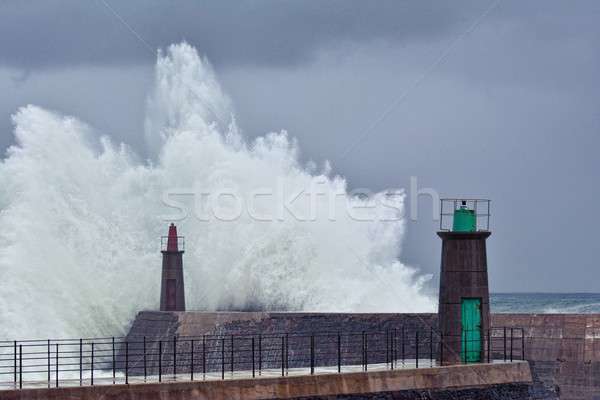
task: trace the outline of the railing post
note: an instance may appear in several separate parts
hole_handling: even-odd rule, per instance
[[[384,336],[385,338],[385,360],[386,368],[388,368],[390,359],[389,352],[390,345],[389,330],[387,329],[386,328]]]
[[[393,371],[394,367],[394,363],[396,360],[396,328],[394,328],[394,329],[390,331],[390,340],[391,340],[390,345],[391,359],[390,361],[391,363],[390,367]]]
[[[524,328],[521,328],[521,342],[522,358],[523,362],[525,359],[525,341],[524,332]]]
[[[513,329],[511,326],[510,331],[510,362],[513,362]]]
[[[365,371],[365,332],[363,331],[361,335],[361,358],[362,370]]]
[[[112,341],[112,348],[113,366],[113,385],[115,384],[116,378],[117,372],[116,374],[117,368],[117,359],[115,353],[115,339],[113,336]]]
[[[255,340],[254,336],[252,336],[251,341],[251,354],[252,372],[252,376],[254,379],[255,375]]]
[[[177,370],[177,337],[175,334],[173,337],[173,379],[176,380]]]
[[[163,381],[162,380],[162,340],[159,340],[159,345],[158,364],[158,372],[159,382]]]
[[[262,334],[259,334],[258,343],[258,363],[259,377],[262,373]]]
[[[337,338],[337,357],[338,373],[342,372],[341,371],[341,336],[339,332],[338,331]]]
[[[83,381],[82,377],[83,375],[83,371],[82,352],[83,342],[81,337],[79,340],[79,376],[80,386],[82,386]]]
[[[221,338],[221,364],[222,379],[224,379],[225,369],[225,339],[223,338]]]
[[[433,366],[433,329],[434,328],[430,327],[430,366]]]
[[[234,370],[234,337],[232,334],[230,339],[231,341],[231,346],[230,363],[230,367],[232,376],[233,376]]]
[[[405,329],[403,325],[402,327],[402,333],[401,348],[402,364],[404,367],[405,363]]]
[[[281,339],[281,375],[284,376],[285,376],[285,357],[284,353],[285,349],[285,336],[282,336]]]
[[[506,327],[504,327],[503,330],[503,360],[506,361],[507,359],[507,344],[506,331]]]
[[[419,368],[419,332],[417,329],[415,336],[415,362],[416,368]]]
[[[202,337],[202,366],[203,380],[205,380],[206,376],[206,337],[204,334]]]
[[[443,352],[444,344],[443,333],[440,333],[440,341],[439,345],[440,359],[440,366],[443,366]]]
[[[125,344],[125,384],[129,385],[128,380],[128,367],[129,359],[128,342],[126,339]]]
[[[91,342],[91,363],[90,367],[91,371],[91,386],[95,385],[94,384],[94,342]]]
[[[310,340],[310,372],[312,376],[314,374],[315,360],[314,338],[314,333],[311,333]]]
[[[147,377],[147,363],[146,344],[146,338],[147,337],[143,336],[143,360],[144,378],[144,382],[146,381]]]
[[[23,356],[22,349],[22,344],[19,344],[19,388],[22,389],[22,360]]]
[[[489,328],[487,334],[487,362],[490,363],[491,361],[491,348],[492,350],[491,341],[492,339],[491,328]]]
[[[51,356],[50,341],[48,338],[47,343],[47,375],[48,387],[50,387],[51,381]]]
[[[391,367],[392,361],[392,336],[391,331],[390,329],[386,329],[387,344],[386,349],[387,347],[387,361],[386,366],[391,369],[392,369],[392,365]]]
[[[193,381],[194,379],[194,339],[191,339],[191,351],[190,370],[190,380]]]
[[[394,367],[397,367],[398,349],[398,344],[397,346],[398,341],[397,328],[394,328]]]
[[[286,375],[288,375],[289,369],[289,333],[286,332],[285,337],[285,363]]]
[[[468,333],[468,329],[467,331],[463,331],[464,339],[464,361],[463,359],[464,364],[467,364],[468,356],[468,339],[467,341]]]
[[[368,371],[368,334],[369,333],[365,332],[365,343],[364,347],[365,351],[365,371]]]
[[[55,373],[56,387],[59,387],[59,345],[60,344],[56,343],[56,351],[55,360],[56,366]]]
[[[396,352],[396,344],[395,346],[396,340],[396,330],[395,328],[390,332],[391,346],[391,369],[393,370],[395,366]]]
[[[13,351],[14,363],[13,368],[14,378],[13,382],[15,387],[16,387],[17,379],[17,342],[16,339],[13,343]]]

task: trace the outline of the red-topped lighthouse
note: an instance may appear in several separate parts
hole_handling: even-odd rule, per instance
[[[184,285],[182,256],[184,252],[184,238],[177,235],[177,229],[175,225],[171,223],[167,237],[161,237],[161,252],[163,256],[162,269],[162,277],[160,303],[160,311],[185,311],[185,302]]]

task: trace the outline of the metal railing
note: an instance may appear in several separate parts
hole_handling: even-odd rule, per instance
[[[176,239],[175,244],[176,242],[177,246],[178,251],[185,251],[185,237],[183,236],[177,236]],[[161,251],[167,251],[170,238],[169,236],[161,236]]]
[[[456,344],[443,337],[433,329],[416,329],[402,326],[378,331],[346,332],[333,332],[241,334],[191,336],[175,336],[160,339],[138,338],[101,338],[5,341],[0,342],[0,389],[18,389],[29,386],[46,387],[124,383],[175,380],[220,379],[266,375],[311,374],[327,372],[367,371],[371,369],[386,369],[431,367],[442,364]],[[521,360],[525,358],[524,334],[521,328],[494,328],[482,333],[476,342],[461,337],[463,362],[467,362],[476,351],[479,356],[478,362]]]
[[[468,209],[473,211],[476,220],[475,225],[476,231],[489,231],[491,211],[491,200],[487,199],[471,199],[467,198],[463,199],[455,198],[445,198],[440,200],[440,231],[451,231],[455,211],[460,208],[463,203],[463,201]]]

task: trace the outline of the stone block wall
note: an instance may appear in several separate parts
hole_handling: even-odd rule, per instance
[[[129,344],[129,372],[134,375],[142,375],[142,340],[146,340],[146,374],[158,374],[159,359],[158,354],[160,348],[160,365],[165,373],[172,373],[173,359],[177,357],[177,372],[190,372],[192,361],[191,349],[194,345],[194,372],[215,372],[239,370],[263,369],[307,367],[311,365],[311,340],[315,349],[313,363],[315,367],[334,366],[338,364],[338,339],[341,365],[362,364],[365,352],[368,364],[384,363],[390,360],[392,351],[396,351],[396,357],[415,358],[417,339],[420,359],[436,359],[438,338],[435,333],[436,316],[432,314],[350,314],[328,313],[256,313],[142,312],[136,318],[127,337]],[[118,367],[122,368],[124,356],[120,353]],[[367,351],[362,352],[363,342]],[[157,340],[162,341],[159,348]],[[174,341],[174,334],[179,337]],[[416,338],[417,330],[420,336]]]
[[[564,400],[595,400],[600,398],[600,314],[492,314],[492,327],[524,328],[525,358],[531,365],[534,382],[532,389],[533,398],[560,398]],[[140,312],[134,322],[128,337],[134,340],[143,336],[168,339],[174,334],[185,336],[219,335],[294,332],[356,332],[392,329],[404,326],[408,330],[426,330],[430,327],[437,327],[437,314],[354,314],[332,313],[248,313],[226,312],[215,313],[193,312],[176,313]],[[277,366],[280,353],[276,351],[267,357],[266,366]],[[500,357],[503,344],[497,340],[492,340],[496,359]],[[515,333],[515,358],[520,358],[520,333]],[[168,348],[164,354],[166,361],[170,358]],[[423,344],[425,352],[429,345]],[[220,368],[220,363],[213,368]]]

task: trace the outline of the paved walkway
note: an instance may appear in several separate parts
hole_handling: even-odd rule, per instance
[[[63,377],[59,376],[59,387],[90,386],[91,382],[90,372],[85,373],[81,383],[79,379],[79,371],[62,372]],[[41,388],[56,387],[56,381],[54,375],[49,383],[45,372],[37,376],[31,375],[24,375],[22,384],[24,388]],[[112,371],[99,371],[94,371],[94,385],[125,384],[126,379],[124,373],[117,373],[113,382]],[[176,375],[170,374],[162,374],[161,379],[163,383],[176,381],[180,382],[191,381],[192,375],[188,372]],[[212,372],[204,374],[194,371],[193,381],[223,380],[222,372]],[[253,378],[251,369],[232,372],[225,370],[224,379],[242,379]],[[150,375],[145,378],[136,374],[128,377],[129,384],[159,382],[159,375]],[[254,378],[269,377],[282,377],[282,369],[277,369],[264,369],[260,372],[255,370]],[[303,376],[310,375],[310,368],[290,368],[284,371],[284,376]],[[416,359],[402,361],[398,359],[394,364],[394,369],[416,369]],[[328,366],[326,367],[315,367],[314,374],[327,374],[338,373],[338,366]],[[362,365],[343,365],[340,369],[340,373],[360,372],[364,369]],[[368,364],[367,371],[376,371],[389,370],[391,365],[384,363],[379,364]],[[19,381],[15,384],[12,380],[8,382],[0,382],[0,390],[13,390],[19,387]],[[429,368],[437,366],[436,361],[428,359],[419,359],[419,368]]]

